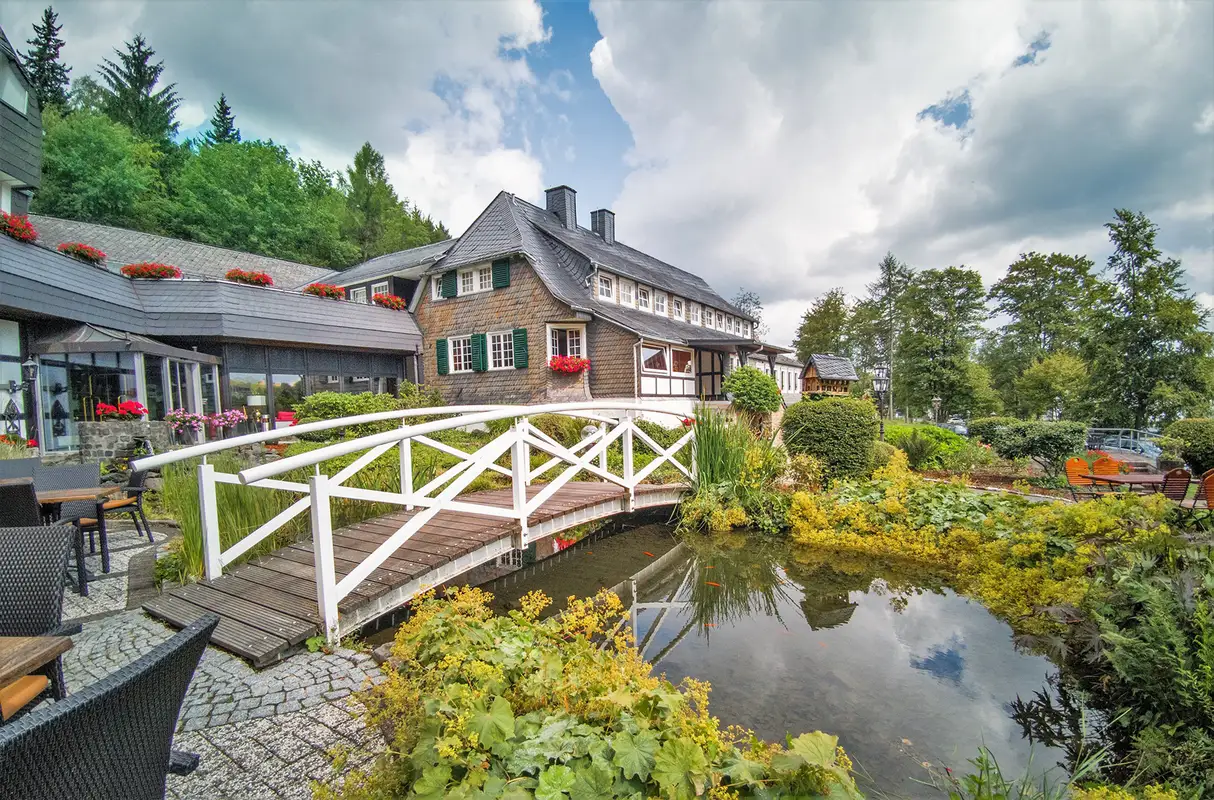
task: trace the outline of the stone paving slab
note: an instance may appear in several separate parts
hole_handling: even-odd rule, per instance
[[[207,648],[193,677],[179,716],[175,748],[201,754],[200,768],[188,777],[168,776],[168,797],[193,800],[303,799],[312,797],[312,782],[333,780],[329,751],[340,746],[357,752],[350,764],[364,763],[384,746],[367,730],[350,695],[362,687],[385,679],[369,654],[344,648],[329,654],[301,652],[259,672],[226,651]],[[137,610],[127,611],[127,566],[131,559],[155,547],[131,531],[115,531],[110,538],[113,571],[90,584],[90,597],[80,598],[69,589],[65,595],[65,618],[83,619],[83,631],[73,638],[74,647],[62,657],[69,694],[120,669],[173,635],[174,630]],[[100,573],[99,558],[89,558],[89,567]],[[158,545],[168,537],[154,533]]]

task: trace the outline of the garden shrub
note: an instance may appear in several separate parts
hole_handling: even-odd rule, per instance
[[[928,451],[927,455],[919,460],[911,457],[911,466],[916,469],[944,469],[944,461],[964,449],[969,440],[947,429],[931,424],[915,424],[888,422],[886,426],[886,440],[903,449],[900,441],[915,434],[936,446],[919,445]]]
[[[1017,424],[1022,421],[1013,417],[999,416],[970,419],[967,427],[969,436],[993,446],[1000,430],[1012,425]]]
[[[1037,462],[1049,478],[1056,479],[1064,473],[1066,459],[1086,451],[1087,428],[1084,424],[1076,422],[1018,421],[1002,426],[993,432],[993,441],[989,442],[999,455],[1007,459],[1030,458]]]
[[[438,391],[406,382],[401,382],[399,398],[390,394],[368,392],[356,394],[332,392],[319,392],[305,397],[295,408],[297,422],[301,424],[343,417],[405,409],[435,407],[445,405]],[[301,435],[302,439],[313,441],[327,441],[347,437],[359,437],[387,431],[400,426],[400,421],[360,424]],[[421,421],[415,417],[414,422]]]
[[[819,400],[802,400],[789,407],[785,412],[782,424],[784,442],[790,454],[808,454],[819,458],[826,466],[827,478],[832,479],[863,476],[868,473],[873,458],[873,444],[877,436],[879,423],[875,408],[871,401],[848,398],[827,398]]]
[[[1181,456],[1196,476],[1210,469],[1214,469],[1214,418],[1190,418],[1176,421],[1166,429],[1166,436],[1181,440]]]
[[[397,634],[385,682],[362,693],[370,730],[388,735],[388,748],[369,766],[348,771],[339,785],[316,787],[319,800],[448,797],[560,800],[566,798],[700,797],[860,797],[849,772],[851,764],[834,737],[817,731],[788,739],[787,746],[759,741],[751,732],[735,727],[723,730],[707,708],[708,684],[687,678],[677,687],[656,674],[631,643],[631,635],[617,626],[627,616],[619,599],[606,591],[585,600],[571,599],[562,614],[540,619],[549,599],[538,593],[527,594],[508,616],[495,616],[487,604],[492,596],[478,589],[460,589],[447,600],[421,599]]]
[[[821,460],[813,456],[801,453],[789,458],[785,477],[790,486],[795,490],[816,491],[820,489],[824,481],[825,471],[824,465]],[[893,447],[882,442],[875,442],[874,447],[874,460],[879,446],[887,448],[892,452]]]
[[[895,446],[885,441],[878,441],[873,442],[873,454],[872,465],[874,469],[879,469],[884,467],[888,464],[891,457],[898,450]]]
[[[939,464],[938,454],[941,446],[934,440],[923,434],[917,427],[908,433],[890,439],[894,446],[904,452],[911,468],[917,470],[925,469],[929,463],[934,466]]]
[[[978,467],[991,466],[994,462],[994,453],[989,445],[972,440],[966,439],[959,449],[940,455],[938,459],[942,469],[951,472],[961,474],[969,473]]]
[[[740,410],[753,413],[772,413],[782,408],[783,398],[775,378],[754,367],[740,366],[731,371],[726,377],[723,383],[723,391],[732,396],[732,404]]]

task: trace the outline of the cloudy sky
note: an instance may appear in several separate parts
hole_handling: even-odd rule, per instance
[[[774,341],[787,341],[811,299],[835,285],[858,294],[887,249],[918,268],[968,264],[993,282],[1019,252],[1031,249],[1086,253],[1102,265],[1109,252],[1103,226],[1117,206],[1144,211],[1161,226],[1160,245],[1184,261],[1192,290],[1214,308],[1214,2],[1174,0],[1005,2],[695,2],[480,0],[473,2],[91,2],[57,3],[73,77],[85,74],[133,33],[143,32],[185,101],[179,116],[185,135],[204,125],[218,93],[225,91],[246,137],[272,138],[302,155],[341,169],[365,139],[384,153],[397,190],[459,233],[501,188],[540,202],[544,187],[564,183],[577,188],[583,225],[594,207],[615,209],[619,239],[704,276],[726,297],[745,286],[765,298]],[[46,1],[7,0],[0,9],[0,24],[19,48]]]

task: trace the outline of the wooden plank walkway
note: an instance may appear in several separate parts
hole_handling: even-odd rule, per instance
[[[311,542],[304,540],[235,566],[218,578],[172,589],[143,605],[146,612],[180,628],[211,611],[221,618],[211,642],[262,667],[282,658],[289,650],[321,632]],[[510,539],[518,530],[517,522],[497,517],[442,510],[338,604],[344,630],[352,630],[400,605],[414,589],[428,583],[439,584],[478,564],[475,558],[497,550],[508,552]],[[622,512],[627,491],[614,484],[599,482],[568,482],[528,518],[532,531],[548,522],[544,536],[586,521],[585,511],[617,502],[616,514]],[[341,579],[416,513],[402,510],[336,530],[333,535],[337,580]],[[667,504],[669,497],[683,486],[642,485],[636,488],[636,508]],[[510,488],[463,495],[460,500],[509,508],[513,503]],[[545,487],[539,484],[527,488],[531,498]]]

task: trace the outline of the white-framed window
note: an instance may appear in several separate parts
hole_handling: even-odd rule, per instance
[[[450,373],[466,373],[472,371],[471,336],[449,338],[450,358]]]
[[[548,357],[558,356],[585,357],[585,328],[581,325],[548,325]]]
[[[611,276],[599,274],[598,279],[598,295],[600,299],[610,300],[614,300],[614,282]]]
[[[490,332],[488,336],[490,353],[490,362],[489,366],[490,370],[510,369],[514,368],[514,348],[512,331],[503,331],[501,332]]]
[[[693,303],[689,303],[689,322],[693,324],[700,324],[701,320],[701,308],[699,304]]]
[[[389,294],[389,282],[384,281],[382,282],[374,283],[371,288],[371,295],[373,296],[377,294]]]
[[[723,330],[724,326],[724,316],[722,312],[717,311],[715,314],[715,328],[718,330]]]
[[[751,323],[743,321],[743,333],[747,338],[751,338]]]
[[[671,375],[678,376],[694,376],[693,350],[675,347],[671,347]]]
[[[465,270],[458,272],[458,295],[462,296],[492,290],[492,268],[487,266],[479,268]]]
[[[669,375],[669,359],[668,348],[660,345],[646,343],[641,344],[642,373]]]
[[[619,285],[620,303],[625,305],[634,306],[634,287],[633,282],[621,280]]]
[[[663,292],[655,291],[654,296],[654,313],[666,315],[667,311],[667,295]]]
[[[730,333],[734,333],[734,326],[735,320],[732,316],[726,315],[726,331]]]
[[[430,278],[431,296],[431,300],[436,301],[443,299],[441,293],[441,276],[433,276]]]
[[[28,114],[28,92],[22,84],[16,67],[6,59],[0,61],[0,99],[23,115]]]
[[[649,288],[641,286],[637,286],[637,307],[647,311],[651,309],[651,296]]]
[[[483,267],[477,270],[477,291],[489,291],[493,289],[492,276],[492,267]]]
[[[684,320],[684,303],[682,299],[678,298],[671,298],[671,307],[672,315],[676,320]]]
[[[475,292],[475,272],[471,269],[458,273],[458,294],[461,295],[471,294]]]
[[[368,300],[366,287],[350,288],[348,299],[352,302],[367,304]]]

